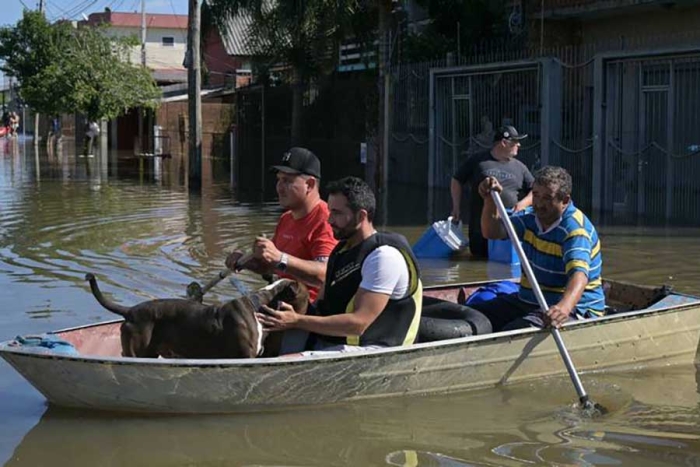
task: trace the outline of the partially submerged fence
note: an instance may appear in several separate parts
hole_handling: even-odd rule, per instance
[[[495,127],[509,123],[530,136],[523,144],[519,158],[533,170],[546,163],[567,167],[574,179],[574,199],[576,204],[599,220],[614,223],[700,223],[700,101],[700,39],[686,35],[641,39],[637,42],[597,43],[584,46],[541,49],[480,49],[456,61],[396,65],[391,69],[390,206],[398,199],[414,199],[417,207],[412,212],[427,213],[428,222],[446,216],[450,208],[448,187],[454,170],[470,155],[488,150]]]

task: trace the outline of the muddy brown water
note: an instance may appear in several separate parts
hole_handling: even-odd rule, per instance
[[[585,420],[572,408],[575,398],[569,379],[563,378],[464,394],[386,400],[271,413],[218,416],[174,417],[97,414],[47,407],[44,398],[7,365],[0,362],[0,463],[10,466],[230,465],[241,466],[388,466],[645,465],[700,465],[700,418],[697,367],[677,367],[633,372],[585,375],[582,380],[593,397],[611,409],[609,416]],[[83,278],[89,270],[101,279],[104,290],[125,304],[153,297],[182,296],[189,281],[210,279],[222,268],[226,251],[248,246],[257,233],[272,231],[280,211],[274,202],[248,202],[245,196],[231,193],[227,161],[215,160],[205,163],[202,195],[189,195],[184,183],[186,168],[181,160],[141,160],[130,154],[108,153],[90,158],[76,157],[67,141],[59,150],[34,152],[31,145],[0,139],[0,340],[115,318],[95,304]],[[700,294],[700,229],[601,227],[605,277],[650,284],[668,283],[681,291]],[[425,284],[480,280],[509,274],[509,269],[463,259],[451,261],[422,261]],[[223,282],[210,293],[210,299],[222,299],[238,294],[230,284]],[[426,226],[390,226],[415,241]],[[247,273],[240,278],[253,288],[263,283]]]

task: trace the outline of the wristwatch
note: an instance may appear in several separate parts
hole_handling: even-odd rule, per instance
[[[287,269],[288,263],[288,257],[287,253],[282,253],[279,261],[275,267],[275,269],[279,270],[279,271],[283,272]]]

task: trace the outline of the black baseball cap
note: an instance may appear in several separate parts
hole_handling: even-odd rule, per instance
[[[498,128],[495,133],[494,138],[494,143],[500,141],[504,139],[511,140],[521,140],[527,138],[528,136],[527,134],[521,135],[518,132],[513,126],[507,125]]]
[[[320,162],[316,155],[308,149],[300,147],[293,147],[284,153],[282,157],[281,164],[273,166],[270,169],[275,172],[280,172],[292,174],[303,174],[312,176],[319,179],[321,178],[321,171]]]

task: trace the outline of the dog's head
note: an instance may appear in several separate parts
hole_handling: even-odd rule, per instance
[[[265,304],[276,310],[280,301],[290,304],[298,314],[306,314],[309,303],[309,292],[307,287],[302,283],[294,280],[286,279],[281,279],[265,287],[258,292],[261,304]]]

